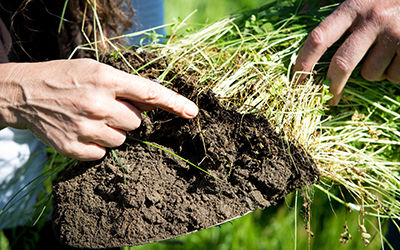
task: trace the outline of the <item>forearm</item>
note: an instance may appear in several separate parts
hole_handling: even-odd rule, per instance
[[[9,114],[9,107],[10,103],[7,103],[7,99],[10,99],[12,95],[11,90],[7,83],[7,78],[8,80],[11,73],[11,65],[7,63],[8,61],[8,55],[11,49],[12,42],[10,34],[6,26],[0,16],[0,129],[9,126],[7,122]]]

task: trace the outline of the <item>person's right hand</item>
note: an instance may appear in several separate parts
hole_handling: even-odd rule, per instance
[[[155,82],[120,71],[110,66],[102,64],[90,59],[75,59],[73,60],[61,60],[37,63],[9,63],[0,65],[0,124],[16,128],[29,129],[42,141],[64,155],[81,160],[94,160],[102,158],[105,153],[105,147],[115,147],[121,145],[125,140],[125,132],[138,128],[141,122],[141,112],[158,107],[188,119],[195,117],[198,112],[198,108],[193,102]]]
[[[328,104],[337,105],[341,98],[345,86],[351,74],[358,64],[365,58],[361,70],[361,75],[366,79],[370,81],[380,81],[386,79],[395,83],[400,83],[400,0],[345,0],[340,6],[311,32],[299,54],[296,63],[294,67],[294,71],[300,71],[311,72],[313,67],[326,51],[331,46],[347,33],[349,33],[345,40],[340,46],[331,60],[327,74],[327,78],[331,80],[330,92],[334,95]],[[306,75],[304,75],[299,79],[304,79]]]

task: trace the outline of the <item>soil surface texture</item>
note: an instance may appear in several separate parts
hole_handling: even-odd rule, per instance
[[[266,119],[253,115],[243,115],[223,107],[210,91],[196,91],[194,77],[169,73],[165,79],[171,82],[173,87],[196,102],[200,109],[198,117],[191,120],[181,119],[162,110],[147,112],[139,129],[128,133],[126,143],[113,151],[109,150],[102,160],[94,162],[80,162],[76,165],[65,170],[53,184],[54,205],[53,226],[60,241],[70,246],[82,248],[105,248],[136,245],[173,238],[213,226],[243,215],[251,211],[271,206],[291,192],[306,185],[310,185],[318,179],[319,174],[310,156],[294,142],[287,142],[282,135],[275,133]],[[164,71],[167,64],[162,60],[157,60],[157,55],[146,52],[137,53],[132,51],[125,53],[125,57],[135,69],[149,63],[139,74],[154,80]],[[127,72],[131,72],[130,68],[118,57],[104,56],[103,61]]]

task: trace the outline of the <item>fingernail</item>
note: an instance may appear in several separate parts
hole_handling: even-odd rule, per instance
[[[186,104],[184,108],[184,112],[187,116],[191,117],[195,117],[198,113],[198,108],[193,102],[189,102],[191,103]]]

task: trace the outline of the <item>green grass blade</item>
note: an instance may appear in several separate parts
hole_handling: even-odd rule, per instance
[[[190,165],[207,174],[220,181],[222,181],[223,180],[205,170],[195,164],[184,158],[169,150],[159,146],[146,141],[141,140],[136,138],[130,137],[132,139],[138,142],[154,147],[170,154],[182,160]]]

